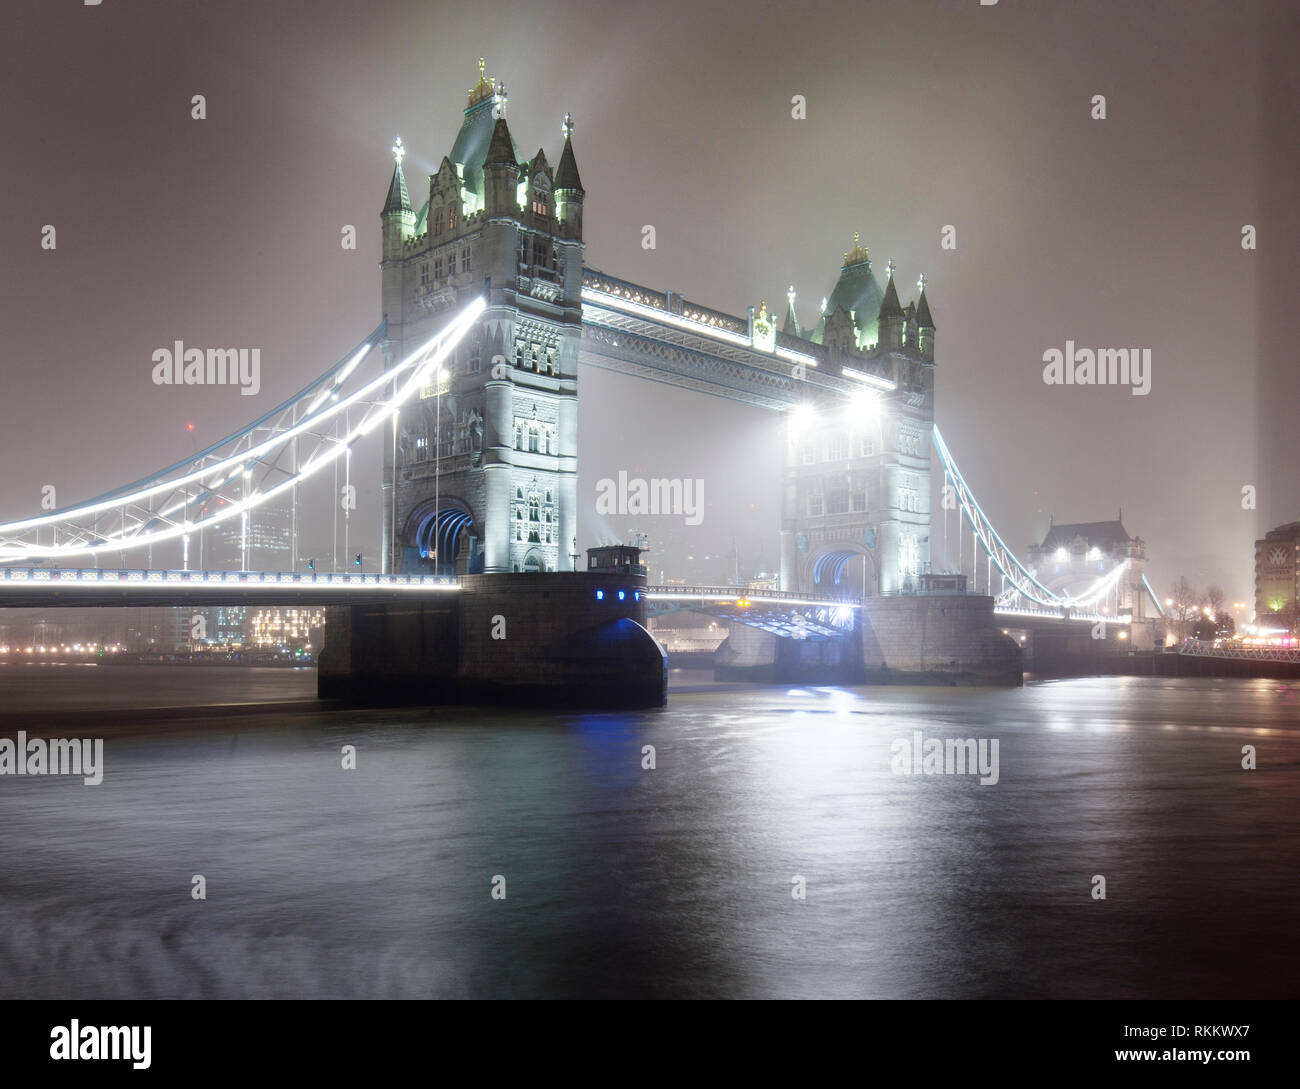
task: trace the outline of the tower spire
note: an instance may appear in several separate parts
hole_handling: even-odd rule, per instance
[[[795,302],[796,294],[794,286],[790,285],[787,291],[787,308],[782,331],[787,334],[795,336],[802,336],[795,308]]]
[[[395,161],[395,165],[386,202],[382,214],[386,215],[394,213],[411,212],[411,206],[402,168],[402,164],[406,151],[399,135],[392,149]]]

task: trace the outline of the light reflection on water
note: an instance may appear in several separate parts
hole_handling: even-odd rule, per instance
[[[953,997],[994,996],[1272,996],[1295,993],[1298,968],[1300,714],[1293,685],[1276,681],[1104,678],[1043,683],[1012,691],[939,688],[719,688],[684,675],[666,710],[569,716],[458,709],[222,718],[184,723],[106,726],[106,779],[93,789],[68,780],[0,777],[0,997],[540,996]],[[919,729],[926,738],[999,738],[1000,782],[983,788],[973,776],[893,775],[889,746]],[[190,702],[307,698],[312,677],[272,670],[171,670]],[[140,678],[128,670],[96,679],[101,707],[139,699]],[[155,670],[153,705],[179,702]],[[87,706],[85,695],[60,683],[59,706]],[[1258,746],[1259,771],[1241,770],[1242,745]],[[358,746],[358,770],[340,770],[342,745]],[[194,873],[207,877],[207,901],[189,898]],[[1092,875],[1106,875],[1107,900],[1090,899]],[[507,899],[491,900],[491,879],[505,876]],[[807,900],[791,899],[794,876],[806,879]],[[643,771],[643,746],[654,745],[656,768]],[[0,737],[25,727],[9,714]]]

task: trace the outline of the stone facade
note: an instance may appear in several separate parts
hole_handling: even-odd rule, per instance
[[[805,331],[798,325],[792,289],[783,332],[824,345],[828,370],[862,384],[862,394],[851,398],[810,396],[809,404],[789,414],[783,493],[781,581],[782,589],[855,597],[911,591],[929,564],[931,438],[934,416],[934,325],[922,278],[918,301],[901,307],[890,264],[884,289],[877,284],[867,252],[856,244],[845,256],[840,278],[815,328]]]
[[[581,321],[583,193],[566,118],[563,150],[554,170],[542,149],[529,161],[519,156],[505,118],[505,92],[480,74],[452,149],[428,180],[428,200],[417,213],[408,197],[400,150],[383,213],[382,308],[388,325],[383,353],[388,367],[426,343],[474,296],[485,295],[487,308],[442,375],[431,375],[418,401],[405,407],[385,449],[383,485],[383,570],[456,574],[572,570],[577,528],[577,368]]]

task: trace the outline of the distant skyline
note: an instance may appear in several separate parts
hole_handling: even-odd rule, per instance
[[[417,3],[276,2],[191,6],[107,3],[96,7],[25,5],[9,14],[0,115],[9,136],[1,226],[6,344],[0,518],[35,514],[47,482],[65,506],[169,462],[207,443],[264,411],[336,359],[378,321],[380,211],[399,132],[414,202],[453,141],[480,56],[509,90],[509,124],[522,153],[557,159],[566,110],[586,190],[586,264],[736,314],[763,300],[780,315],[793,283],[801,322],[812,325],[858,230],[880,280],[892,257],[905,302],[924,272],[936,322],[936,417],[968,480],[1001,533],[1022,556],[1049,523],[1123,519],[1148,545],[1151,578],[1161,595],[1181,575],[1249,601],[1255,538],[1300,514],[1290,424],[1300,390],[1295,363],[1298,213],[1296,15],[1289,5],[1185,3],[923,3],[663,5],[644,11],[583,2],[490,10]],[[776,556],[782,450],[778,416],[584,367],[580,377],[582,548],[596,543],[595,481],[619,473],[705,480],[704,522],[680,530],[698,555]],[[152,385],[150,353],[175,341],[261,348],[261,393]],[[1151,348],[1152,392],[1044,385],[1043,353],[1065,345]],[[358,513],[374,542],[352,540],[353,550],[378,551],[378,455],[359,449]],[[41,250],[42,225],[57,226],[57,250]],[[339,247],[342,226],[356,225],[358,249]],[[206,96],[207,119],[190,119],[192,95]],[[657,248],[641,248],[643,225],[656,226]],[[807,118],[791,118],[793,95],[806,97]],[[1106,95],[1106,119],[1090,116],[1095,94]],[[1242,510],[1244,486],[1256,488],[1257,510]],[[955,226],[956,250],[940,247],[944,226]],[[1257,230],[1257,250],[1240,245],[1246,224]],[[310,531],[328,541],[328,516]]]

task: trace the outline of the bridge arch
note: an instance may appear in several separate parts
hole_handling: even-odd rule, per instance
[[[412,573],[452,575],[459,573],[479,573],[482,568],[482,554],[478,547],[475,516],[468,503],[456,497],[441,497],[436,503],[432,499],[417,506],[407,519],[402,537],[403,551],[403,570]]]
[[[872,596],[879,593],[879,581],[875,557],[865,545],[851,541],[829,541],[823,546],[809,553],[805,559],[802,583],[810,593],[849,598]]]

